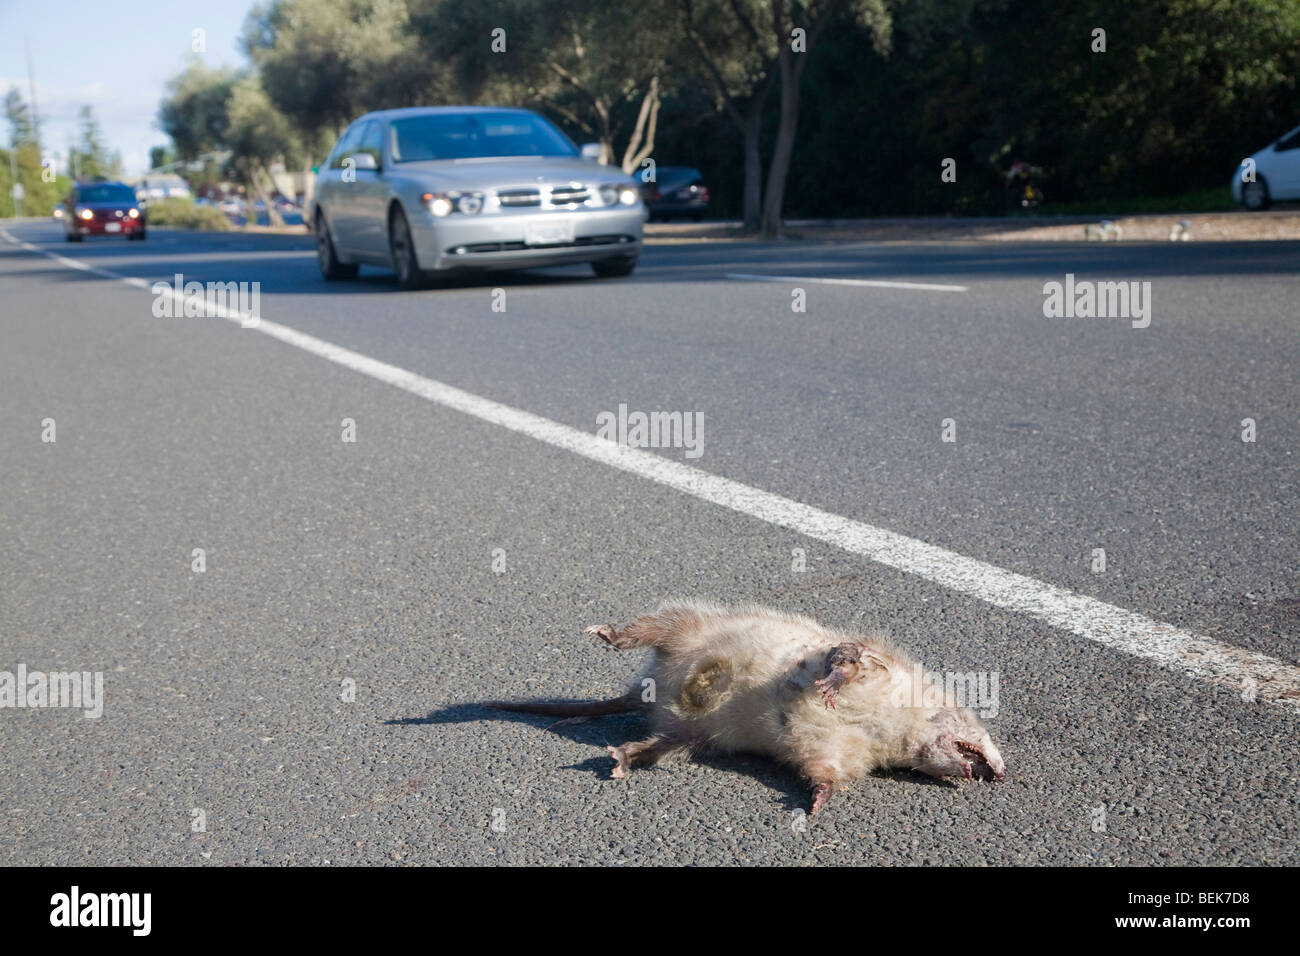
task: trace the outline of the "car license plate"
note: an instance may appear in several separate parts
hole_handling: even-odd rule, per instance
[[[529,222],[525,224],[524,240],[527,245],[552,245],[566,243],[572,243],[574,239],[574,223],[572,219],[548,219],[544,221]]]
[[[111,222],[105,224],[105,231],[111,233],[121,232],[121,223]]]

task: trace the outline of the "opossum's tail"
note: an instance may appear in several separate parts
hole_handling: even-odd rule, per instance
[[[600,716],[625,713],[643,710],[645,706],[638,695],[627,695],[617,698],[595,701],[549,701],[545,700],[525,701],[484,701],[481,705],[499,710],[565,717]]]

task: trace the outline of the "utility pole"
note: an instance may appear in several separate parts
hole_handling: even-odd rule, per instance
[[[37,146],[38,157],[42,155],[40,148],[40,127],[36,96],[34,74],[34,65],[31,53],[30,38],[25,36],[25,46],[29,78],[29,97],[32,119],[33,136]]]

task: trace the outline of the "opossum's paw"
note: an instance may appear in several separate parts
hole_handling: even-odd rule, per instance
[[[625,633],[621,633],[611,624],[602,624],[598,625],[592,625],[584,629],[584,633],[597,636],[612,646],[619,649],[625,649],[635,646],[635,641],[629,638]]]
[[[825,805],[829,799],[833,789],[833,784],[826,782],[822,782],[814,785],[812,793],[812,800],[811,815],[816,816]]]
[[[824,707],[836,710],[835,701],[839,690],[846,681],[846,676],[838,670],[826,677],[814,682],[814,686],[820,689]]]
[[[633,768],[653,766],[665,757],[682,749],[684,744],[672,738],[656,735],[645,740],[628,742],[618,747],[608,747],[607,750],[616,763],[611,773],[614,779],[624,779]]]
[[[828,651],[825,661],[826,676],[814,682],[814,686],[821,690],[824,707],[834,709],[836,698],[840,689],[847,683],[857,678],[864,670],[862,645],[850,642],[845,642]],[[874,663],[878,659],[873,655],[867,654],[868,660]]]
[[[613,779],[623,779],[627,777],[631,768],[629,755],[624,752],[623,748],[610,746],[607,749],[610,755],[615,761],[616,764],[611,773]]]

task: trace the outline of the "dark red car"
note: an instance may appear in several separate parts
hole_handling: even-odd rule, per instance
[[[117,182],[101,182],[76,183],[64,203],[65,238],[71,242],[79,242],[87,235],[123,235],[130,239],[146,239],[146,216],[144,207],[138,203],[134,190],[130,186]]]

